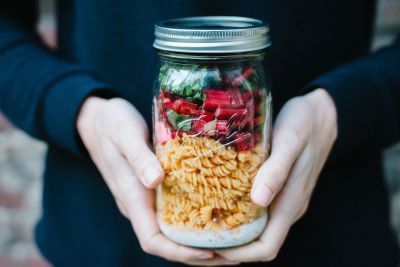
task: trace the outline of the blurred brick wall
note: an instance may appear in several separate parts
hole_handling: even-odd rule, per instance
[[[17,130],[13,129],[7,121],[0,115],[0,267],[46,267],[50,265],[40,257],[33,241],[33,227],[40,214],[41,175],[43,170],[43,159],[46,148],[45,144],[33,140]],[[374,50],[392,41],[395,32],[400,32],[400,0],[379,0],[378,17],[376,28],[376,36],[374,44]],[[400,145],[385,152],[385,166],[389,188],[392,198],[392,223],[400,233]],[[41,20],[38,27],[43,34],[43,38],[51,47],[55,47],[54,28],[53,0],[41,0],[43,6]]]

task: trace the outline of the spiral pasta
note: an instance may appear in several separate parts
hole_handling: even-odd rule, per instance
[[[237,152],[233,147],[224,145],[210,137],[190,137],[184,133],[183,137],[170,140],[165,144],[157,147],[157,155],[165,172],[165,177],[161,190],[161,207],[164,223],[182,225],[194,228],[203,229],[218,230],[222,227],[230,229],[249,222],[257,218],[262,214],[263,208],[252,202],[249,195],[253,179],[259,167],[265,159],[265,149],[260,145],[256,146],[253,150]]]

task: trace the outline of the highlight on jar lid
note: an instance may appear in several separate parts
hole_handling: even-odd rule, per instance
[[[264,21],[251,18],[231,16],[206,16],[202,17],[191,17],[167,20],[155,24],[155,40],[153,46],[158,49],[166,51],[188,53],[236,53],[260,50],[270,46],[269,27]]]

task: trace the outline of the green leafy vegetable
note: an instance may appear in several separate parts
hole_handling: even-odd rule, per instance
[[[194,102],[200,102],[204,101],[204,95],[202,91],[207,73],[207,69],[201,67],[197,65],[179,65],[166,62],[160,69],[159,79],[160,87],[172,93],[184,98],[189,101]]]
[[[187,131],[191,130],[192,119],[190,117],[183,115],[181,115],[170,109],[166,112],[169,123],[176,129],[178,130]]]

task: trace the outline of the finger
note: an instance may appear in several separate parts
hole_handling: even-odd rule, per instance
[[[130,215],[132,223],[141,245],[142,249],[146,252],[153,255],[157,255],[173,261],[188,262],[186,261],[209,259],[213,257],[213,252],[206,250],[196,249],[180,245],[173,242],[167,238],[161,233],[157,222],[156,215],[153,209],[152,196],[148,194],[147,198],[143,198],[140,205],[135,205],[130,212]]]
[[[114,133],[112,139],[119,150],[129,163],[134,173],[147,188],[154,188],[160,184],[163,178],[163,172],[160,164],[157,158],[150,149],[145,139],[135,133],[138,130],[134,128],[134,124],[130,125],[128,121],[124,126],[119,128],[119,131]]]
[[[244,261],[254,261],[258,260],[269,261],[273,260],[277,255],[288,234],[290,228],[293,224],[305,211],[308,205],[313,182],[306,178],[312,175],[312,181],[318,174],[318,169],[315,171],[309,164],[310,154],[310,150],[306,148],[298,159],[294,165],[287,182],[272,204],[270,211],[270,220],[265,230],[258,240],[248,245],[235,249],[215,252],[228,260],[235,261],[239,260]]]
[[[124,206],[120,200],[116,199],[116,203],[118,208],[123,215],[127,218],[129,217],[126,207]]]
[[[268,206],[276,195],[277,195],[286,181],[287,178],[294,163],[304,148],[306,143],[300,130],[301,125],[295,120],[287,120],[289,121],[282,122],[274,133],[272,143],[272,149],[270,157],[261,167],[254,180],[251,192],[251,197],[254,202],[262,206]]]
[[[266,229],[259,239],[247,245],[241,247],[217,251],[215,253],[231,261],[251,262],[254,261],[272,261],[277,255],[279,250],[287,236],[291,225],[291,217],[286,215],[292,211],[286,210],[289,208],[283,206],[278,208],[271,214],[271,218]]]
[[[109,149],[107,156],[107,163],[113,166],[117,164],[118,168],[112,168],[112,174],[116,179],[117,194],[123,205],[127,209],[127,213],[143,250],[147,253],[157,255],[170,260],[183,262],[197,260],[209,259],[213,257],[213,252],[205,250],[191,248],[179,245],[171,241],[161,234],[157,221],[156,215],[153,207],[153,191],[146,188],[135,176],[127,165],[121,165],[120,162],[124,160],[117,150]]]
[[[122,99],[114,99],[108,101],[107,108],[107,112],[103,115],[107,118],[104,121],[111,122],[112,128],[107,132],[107,136],[112,140],[113,144],[117,147],[119,151],[129,163],[134,173],[147,188],[155,188],[163,180],[163,172],[160,164],[148,145],[148,130],[145,121],[138,111],[127,101]],[[109,123],[106,127],[110,128]]]
[[[163,180],[164,174],[158,159],[150,149],[148,145],[142,140],[134,140],[132,137],[130,141],[129,139],[124,145],[119,147],[122,153],[125,157],[129,163],[136,177],[148,188],[156,188]]]
[[[223,266],[238,265],[241,263],[239,262],[233,262],[223,258],[223,257],[216,255],[214,258],[206,260],[197,260],[186,262],[185,263],[185,264],[195,266]]]

